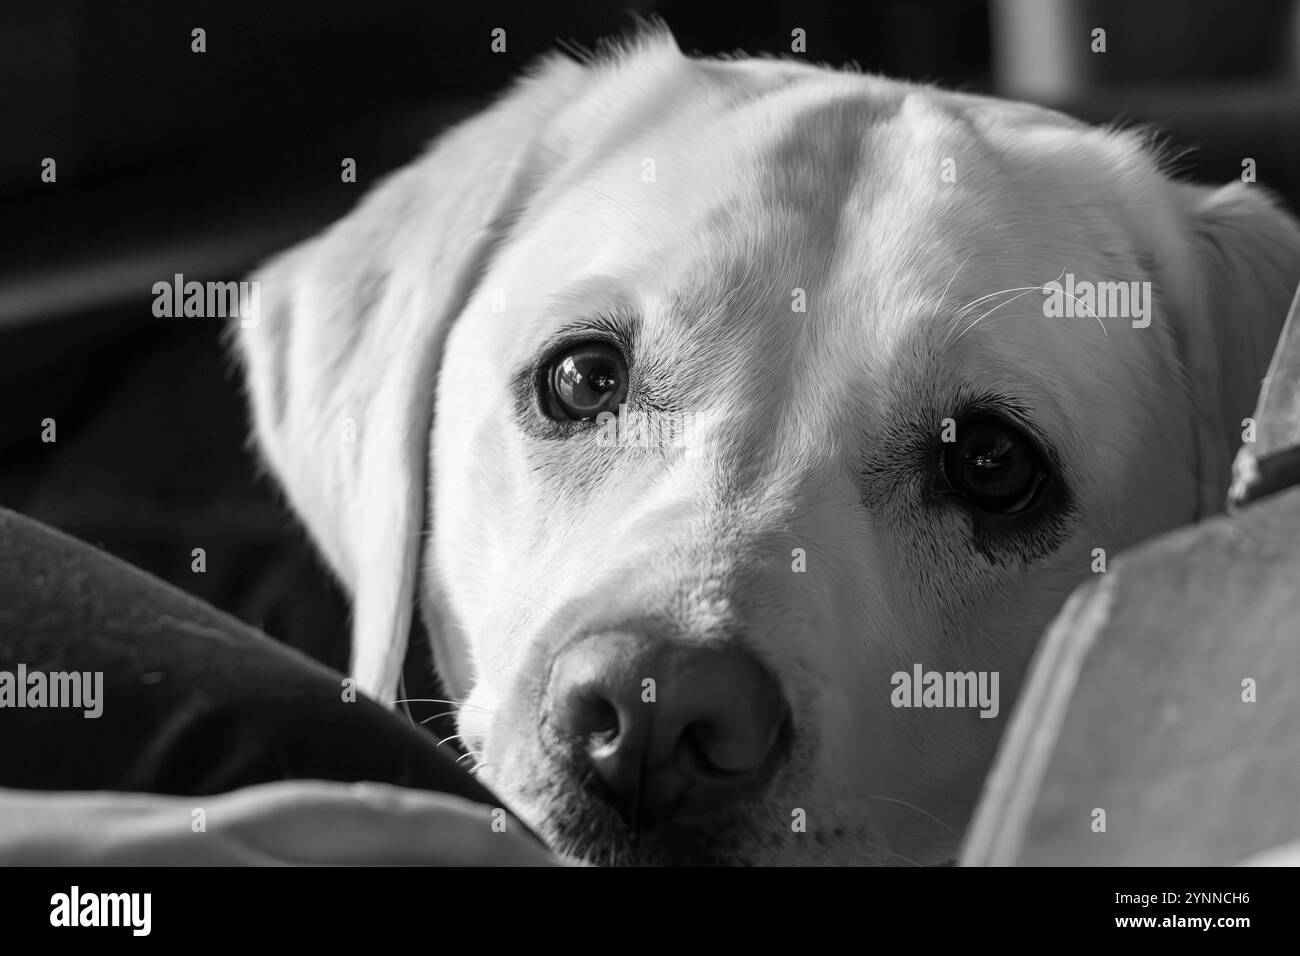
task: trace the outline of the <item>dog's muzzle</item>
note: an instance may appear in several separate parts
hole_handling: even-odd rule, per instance
[[[790,735],[790,712],[775,677],[750,654],[737,646],[694,646],[641,634],[599,633],[566,645],[554,660],[542,716],[556,739],[562,742],[571,771],[589,780],[594,777],[601,798],[617,812],[632,834],[649,835],[667,827],[706,825],[711,817],[745,797],[758,794],[784,760]]]

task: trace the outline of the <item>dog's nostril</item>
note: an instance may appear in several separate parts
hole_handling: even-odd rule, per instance
[[[616,736],[620,725],[617,707],[606,697],[598,687],[584,683],[568,686],[560,695],[551,718],[558,729],[572,736],[582,738],[608,738]]]
[[[587,733],[592,735],[609,736],[615,736],[619,729],[619,721],[617,709],[607,700],[599,696],[591,705],[590,726]]]
[[[747,761],[735,759],[735,755],[727,753],[718,744],[718,735],[715,728],[707,722],[698,721],[688,726],[683,733],[679,746],[687,751],[696,771],[708,777],[725,777],[732,774],[749,772],[752,768]]]
[[[680,745],[688,749],[698,768],[706,773],[723,777],[728,776],[750,774],[760,769],[777,744],[782,732],[790,726],[787,718],[780,721],[765,721],[754,726],[751,733],[742,728],[738,732],[706,720],[692,722],[683,732]]]

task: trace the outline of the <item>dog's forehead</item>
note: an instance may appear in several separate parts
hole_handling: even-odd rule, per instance
[[[727,391],[726,400],[791,406],[782,414],[824,417],[825,407],[872,409],[915,398],[918,383],[953,394],[960,373],[1047,406],[1071,381],[1017,377],[1027,355],[1039,356],[1038,366],[1090,368],[1100,396],[1141,370],[1143,349],[1113,349],[1102,326],[1053,326],[1044,319],[1040,287],[1069,270],[1096,277],[1137,278],[1123,222],[1104,202],[1080,212],[1054,183],[1086,175],[1092,197],[1107,195],[1104,137],[1047,111],[875,78],[778,64],[694,64],[662,88],[638,89],[635,119],[541,188],[543,194],[505,254],[499,272],[531,322],[501,330],[497,345],[524,361],[562,327],[617,313],[636,323],[642,356],[676,368],[677,393],[688,401]],[[1061,163],[1078,142],[1078,158]],[[797,389],[805,401],[784,402]]]
[[[678,308],[647,315],[648,321],[674,313],[696,323],[700,334],[732,335],[727,321],[753,318],[778,298],[787,313],[806,313],[809,293],[826,290],[828,277],[864,242],[898,258],[912,245],[931,246],[939,232],[927,207],[944,199],[918,187],[918,180],[938,183],[944,142],[967,136],[959,121],[927,100],[939,94],[882,79],[797,68],[788,76],[786,64],[713,64],[698,64],[688,89],[661,97],[671,104],[649,115],[630,105],[625,110],[638,115],[636,128],[621,127],[613,145],[605,138],[596,156],[584,154],[540,185],[538,198],[519,224],[506,271],[549,298],[579,298],[602,280],[638,296],[669,300]],[[941,267],[937,256],[917,260],[908,276],[919,288],[931,284],[928,266]],[[894,193],[909,215],[878,211]],[[745,81],[723,83],[718,72],[733,69]],[[768,332],[779,337],[783,330],[769,321]]]
[[[1086,224],[1070,223],[1042,249],[1042,237],[1022,228],[1036,217],[1060,223],[1071,215],[1049,184],[1018,182],[1028,172],[1003,156],[988,127],[1025,109],[1067,138],[1082,129],[1048,112],[876,78],[774,62],[718,63],[677,59],[666,77],[607,83],[599,107],[622,117],[611,130],[584,112],[560,122],[549,148],[574,154],[553,176],[542,177],[535,203],[519,224],[513,270],[539,295],[560,297],[604,278],[636,295],[670,297],[692,318],[705,314],[740,320],[780,298],[778,313],[811,314],[816,306],[822,322],[874,312],[881,321],[907,313],[898,302],[911,289],[927,292],[953,278],[950,259],[981,251],[986,269],[955,277],[954,296],[973,289],[997,257],[1019,266],[1067,252],[1075,256]],[[855,310],[828,310],[832,291],[854,300]],[[727,324],[700,323],[700,333],[733,334]],[[780,323],[767,323],[770,335],[781,336]]]

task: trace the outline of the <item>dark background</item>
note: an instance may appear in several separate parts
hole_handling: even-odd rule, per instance
[[[171,1],[29,0],[0,9],[0,505],[22,511],[107,549],[341,669],[346,665],[347,606],[245,445],[246,418],[231,363],[221,352],[219,320],[153,318],[151,285],[178,272],[202,281],[238,278],[263,257],[340,217],[381,174],[413,158],[441,128],[478,108],[537,55],[556,48],[587,49],[632,27],[635,16],[662,16],[686,52],[789,52],[791,29],[806,29],[809,60],[1047,102],[1090,119],[1153,124],[1187,152],[1179,164],[1190,176],[1222,183],[1239,176],[1244,156],[1257,160],[1259,180],[1296,207],[1300,196],[1300,113],[1294,0],[859,0],[855,2],[482,2]],[[340,159],[357,159],[358,183],[340,183]],[[1092,28],[1107,29],[1107,53],[1090,51]],[[39,179],[44,157],[57,159],[57,183]],[[494,27],[507,29],[507,52],[490,52]],[[44,418],[57,420],[57,443],[40,441]],[[190,571],[194,547],[207,550],[207,572]],[[190,51],[194,27],[206,29],[206,53]]]

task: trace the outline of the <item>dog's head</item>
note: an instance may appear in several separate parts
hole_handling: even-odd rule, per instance
[[[355,603],[354,672],[367,692],[392,700],[416,594],[423,604],[442,680],[461,701],[460,728],[485,780],[560,851],[600,862],[938,862],[952,857],[1039,633],[1072,589],[1129,543],[1218,509],[1230,460],[1300,270],[1300,231],[1251,185],[1207,190],[1171,181],[1136,135],[1092,128],[1036,108],[778,61],[692,61],[659,36],[590,65],[552,59],[486,113],[454,130],[323,236],[277,259],[261,273],[263,312],[240,336],[261,446]]]

